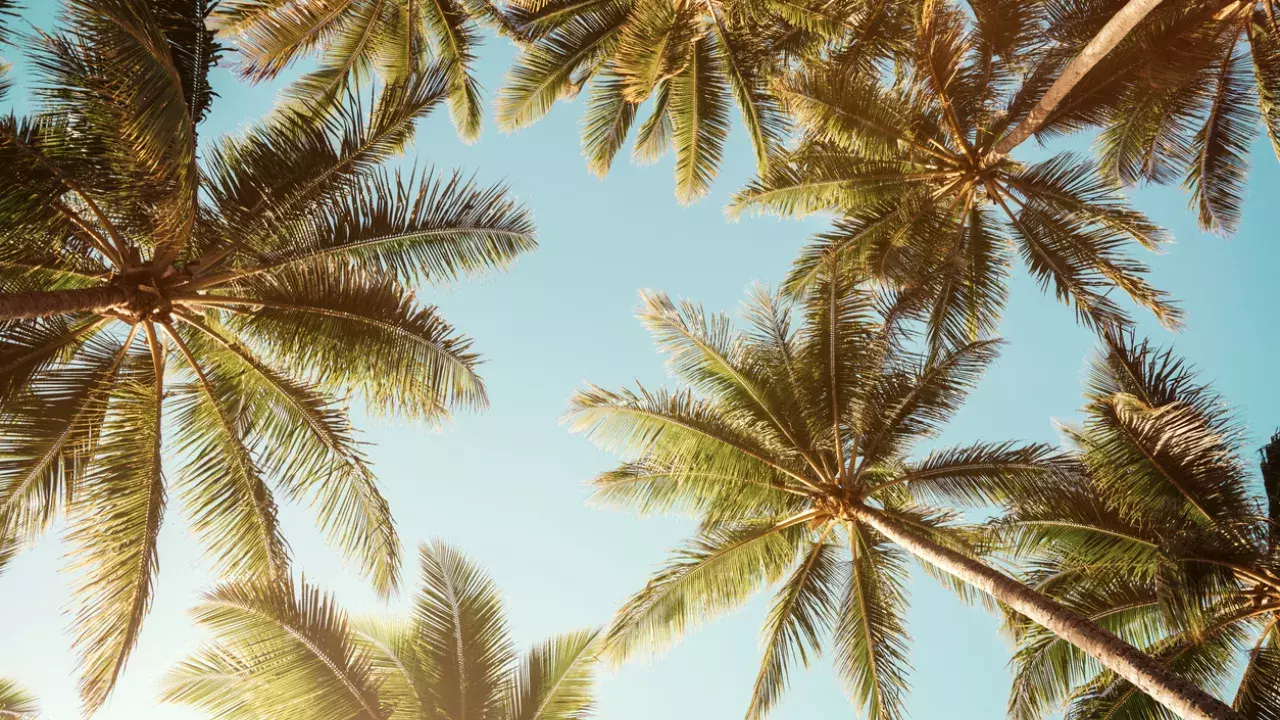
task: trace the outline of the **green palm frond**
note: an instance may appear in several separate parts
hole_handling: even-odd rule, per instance
[[[45,530],[81,484],[95,454],[111,388],[120,376],[129,349],[126,345],[114,346],[102,339],[93,339],[71,367],[62,368],[61,372],[36,375],[29,380],[24,392],[6,405],[3,417],[6,431],[3,443],[4,459],[0,464],[0,517],[7,532],[17,539],[32,540]]]
[[[85,474],[75,483],[76,501],[69,518],[72,566],[84,575],[76,586],[75,644],[82,658],[81,694],[90,713],[102,705],[116,681],[138,637],[142,622],[150,607],[159,563],[157,539],[167,502],[161,457],[162,384],[156,374],[163,369],[149,367],[126,370],[126,377],[114,382],[110,421],[97,432],[96,443],[103,448]],[[105,402],[99,391],[96,402]]]
[[[804,550],[804,557],[774,597],[763,632],[764,650],[761,668],[757,676],[747,717],[753,719],[765,717],[777,702],[787,685],[790,667],[796,662],[805,667],[821,653],[823,639],[833,630],[841,605],[841,588],[849,586],[846,576],[850,570],[840,559],[840,546],[825,537]]]
[[[480,408],[486,404],[484,385],[476,373],[477,356],[470,351],[470,341],[457,335],[433,308],[419,306],[407,289],[393,280],[332,263],[318,268],[300,268],[246,280],[244,296],[196,296],[193,305],[228,309],[227,326],[273,356],[291,364],[329,393],[353,389],[365,397],[372,412],[403,414],[434,421],[455,407]]]
[[[632,596],[618,612],[604,637],[604,652],[618,662],[641,654],[661,651],[706,620],[737,608],[762,587],[781,578],[796,557],[806,533],[804,523],[810,516],[800,515],[793,518],[732,523],[702,528],[697,536],[685,547],[675,552],[664,568],[654,575],[644,589]]]
[[[305,583],[247,582],[222,586],[206,594],[194,613],[196,622],[215,635],[218,644],[182,664],[165,679],[164,701],[194,705],[220,718],[241,718],[248,712],[262,712],[288,720],[308,718],[378,720],[388,715],[378,696],[379,682],[367,653],[353,640],[348,618],[330,596]]]
[[[495,111],[499,126],[508,131],[528,126],[546,114],[558,98],[565,95],[576,95],[584,80],[575,76],[583,69],[593,66],[616,47],[620,37],[620,30],[626,17],[626,8],[621,2],[589,2],[562,21],[556,22],[551,30],[523,49],[520,61],[508,74],[507,82],[497,93]]]
[[[650,114],[638,129],[633,150],[633,160],[643,164],[653,163],[670,149],[673,124],[668,108],[670,103],[670,80],[659,83],[654,92],[654,98]]]
[[[1247,664],[1235,696],[1233,707],[1247,717],[1269,720],[1280,716],[1280,688],[1277,681],[1280,676],[1280,657],[1275,644],[1276,625],[1273,621],[1263,629],[1247,658]]]
[[[352,96],[332,112],[318,115],[299,108],[283,111],[239,137],[222,140],[208,161],[213,201],[234,230],[234,244],[229,248],[217,248],[201,271],[211,270],[213,261],[227,259],[231,250],[254,249],[273,235],[272,224],[293,222],[324,207],[327,202],[350,196],[353,187],[366,180],[387,160],[402,152],[411,138],[414,123],[445,99],[448,87],[446,74],[437,65],[405,81],[384,87],[367,113],[359,97]]]
[[[442,543],[437,542],[422,547],[420,553],[421,587],[415,600],[413,612],[414,631],[431,672],[433,702],[445,718],[463,718],[495,715],[504,701],[504,678],[514,660],[514,652],[508,634],[501,599],[496,586],[481,569],[456,550]]]
[[[1123,336],[1113,336],[1107,353],[1096,358],[1090,375],[1095,378],[1086,420],[1080,430],[1069,433],[1100,486],[1114,489],[1113,496],[1140,505],[1140,511],[1164,522],[1199,522],[1246,517],[1252,509],[1243,489],[1245,471],[1231,449],[1240,443],[1240,432],[1218,399],[1194,383],[1194,375],[1168,351],[1161,351]]]
[[[1199,213],[1200,227],[1231,234],[1237,229],[1242,208],[1249,147],[1258,134],[1258,119],[1246,64],[1250,61],[1247,54],[1233,47],[1219,64],[1209,117],[1194,138],[1194,161],[1186,177]]]
[[[685,203],[703,196],[717,172],[731,124],[729,107],[736,104],[759,170],[765,173],[783,150],[793,128],[772,81],[808,61],[836,55],[869,74],[899,48],[913,13],[908,4],[876,3],[835,3],[828,0],[701,0],[674,4],[657,0],[516,0],[505,15],[524,41],[507,85],[499,93],[498,121],[507,129],[523,127],[545,115],[556,100],[573,98],[588,81],[598,89],[587,98],[584,144],[590,170],[602,175],[630,130],[633,107],[654,99],[653,115],[636,131],[635,160],[648,163],[673,145],[677,155],[676,198]]]
[[[594,682],[593,672],[599,631],[579,631],[555,636],[537,644],[520,659],[517,670],[508,684],[510,689],[503,717],[507,720],[580,720],[592,716],[594,708],[593,688]]]
[[[851,528],[849,541],[854,555],[846,575],[847,583],[841,602],[833,641],[832,660],[836,671],[857,703],[865,707],[869,720],[890,720],[904,716],[906,683],[908,638],[903,620],[906,609],[905,583],[906,569],[903,554],[867,532]]]
[[[628,101],[625,96],[622,77],[614,76],[598,76],[591,84],[587,113],[584,117],[582,135],[583,154],[587,157],[589,171],[601,178],[607,173],[615,156],[624,144],[636,116],[638,104]]]
[[[400,546],[387,501],[382,495],[345,412],[314,387],[278,372],[226,333],[225,329],[188,314],[179,318],[200,332],[184,334],[198,356],[206,359],[217,373],[232,380],[247,424],[252,428],[255,440],[252,450],[261,459],[264,471],[295,501],[308,501],[317,511],[317,519],[333,543],[355,562],[381,593],[392,593],[398,585]]]
[[[36,717],[38,713],[38,706],[33,696],[26,691],[13,681],[6,679],[0,679],[0,717],[5,717],[14,720],[23,720]]]
[[[299,266],[317,266],[334,257],[345,257],[377,274],[393,276],[407,283],[425,281],[441,285],[496,269],[507,269],[517,257],[536,248],[535,234],[529,212],[512,200],[507,189],[500,185],[483,188],[455,172],[446,178],[430,173],[402,177],[375,170],[353,181],[341,195],[313,206],[308,214],[284,226],[275,226],[264,240],[253,265],[231,273],[239,279]]]
[[[219,567],[229,576],[281,579],[287,573],[288,551],[280,532],[276,503],[263,475],[261,464],[250,450],[245,419],[239,409],[240,399],[233,375],[203,362],[187,347],[179,332],[166,327],[186,365],[191,381],[175,390],[174,407],[178,422],[177,451],[187,459],[179,472],[179,483],[186,505],[200,509],[193,518],[194,530],[210,548]]]

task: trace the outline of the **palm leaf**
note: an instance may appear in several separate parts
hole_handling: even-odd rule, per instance
[[[848,584],[844,576],[849,571],[839,560],[839,545],[823,540],[807,548],[800,563],[774,598],[763,632],[764,652],[761,668],[757,676],[747,717],[753,720],[764,717],[777,704],[788,683],[789,668],[796,661],[807,668],[811,657],[820,654],[823,637],[834,627],[840,606],[838,587]]]
[[[591,716],[594,710],[593,691],[598,631],[579,631],[556,636],[538,643],[521,659],[510,684],[503,717],[507,720],[583,720]]]
[[[432,673],[430,686],[437,712],[450,720],[469,720],[494,716],[504,701],[504,677],[514,658],[497,587],[484,573],[453,548],[438,542],[422,547],[420,554],[422,587],[414,603],[414,630]]]
[[[82,575],[76,585],[75,644],[81,656],[82,674],[79,688],[89,713],[101,707],[123,668],[151,604],[154,578],[158,573],[157,538],[167,502],[161,463],[161,386],[154,367],[129,372],[127,378],[112,384],[110,415],[97,438],[98,451],[79,484],[70,516],[71,567]]]
[[[676,154],[676,195],[681,202],[688,203],[707,193],[723,153],[723,145],[730,126],[728,114],[728,88],[725,82],[723,61],[716,53],[711,39],[704,37],[696,41],[688,63],[681,72],[670,79],[668,107],[672,121],[672,141]]]

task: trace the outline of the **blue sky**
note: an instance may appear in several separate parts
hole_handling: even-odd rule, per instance
[[[416,573],[411,550],[418,541],[443,537],[486,566],[506,593],[514,634],[522,646],[556,631],[602,623],[692,527],[686,520],[635,518],[625,512],[588,507],[586,481],[615,461],[558,422],[570,394],[588,381],[608,387],[666,381],[661,359],[633,317],[641,287],[662,290],[732,312],[752,282],[779,282],[794,254],[824,222],[749,218],[727,223],[722,209],[730,193],[752,175],[752,154],[740,131],[730,140],[720,178],[707,200],[685,208],[673,200],[672,159],[638,168],[622,157],[603,181],[589,174],[578,150],[582,100],[560,104],[541,123],[513,135],[500,134],[487,117],[483,138],[470,146],[458,142],[444,112],[427,119],[405,161],[475,172],[481,182],[505,181],[534,212],[541,246],[506,274],[448,289],[423,288],[420,295],[476,341],[492,406],[482,414],[463,414],[439,431],[392,421],[358,418],[406,545],[408,578]],[[1137,203],[1178,238],[1164,256],[1149,256],[1157,285],[1172,292],[1188,309],[1187,329],[1174,337],[1143,316],[1143,330],[1161,344],[1174,343],[1233,404],[1256,444],[1280,424],[1280,384],[1274,380],[1280,337],[1272,310],[1280,306],[1280,245],[1275,238],[1280,211],[1273,199],[1280,171],[1267,142],[1257,144],[1243,229],[1231,240],[1200,234],[1180,189],[1143,189]],[[1053,420],[1071,420],[1080,402],[1080,376],[1093,342],[1065,307],[1048,298],[1018,269],[1002,330],[1007,348],[940,443],[985,439],[1058,440]],[[660,658],[606,673],[600,689],[599,718],[741,718],[755,673],[765,595],[738,613],[710,623]],[[1000,717],[1009,683],[1008,647],[992,617],[962,604],[926,576],[912,580],[913,687],[907,707],[915,719]],[[60,570],[64,548],[54,534],[17,559],[0,579],[0,677],[16,678],[40,695],[49,719],[79,718],[67,615],[68,576]],[[174,720],[200,717],[187,709],[156,705],[157,679],[202,638],[184,614],[214,578],[186,530],[180,506],[172,502],[161,538],[161,569],[155,603],[135,654],[101,720]],[[319,538],[305,508],[288,508],[283,516],[299,570],[356,612],[397,611],[407,597],[383,605]],[[248,87],[220,68],[213,77],[219,100],[201,132],[206,140],[242,128],[272,108],[275,86]],[[821,662],[796,676],[777,720],[857,715]],[[505,41],[490,41],[481,51],[480,75],[491,101],[514,52]],[[47,28],[52,0],[33,0],[32,22]],[[9,102],[23,111],[21,83]]]

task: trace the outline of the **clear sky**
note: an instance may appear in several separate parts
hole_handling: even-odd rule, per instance
[[[778,283],[795,253],[824,222],[749,218],[730,224],[721,211],[730,193],[752,175],[752,155],[742,132],[728,142],[726,162],[709,198],[685,208],[674,201],[671,158],[649,167],[631,166],[623,154],[606,180],[591,176],[578,152],[582,99],[558,105],[543,122],[513,135],[499,133],[489,117],[479,143],[460,144],[443,111],[425,121],[405,161],[475,172],[482,182],[504,181],[534,210],[541,247],[504,275],[443,290],[424,287],[420,295],[476,341],[492,406],[482,414],[462,414],[440,431],[358,417],[406,547],[406,586],[415,584],[414,545],[438,537],[458,545],[489,570],[506,594],[514,634],[522,646],[556,631],[602,623],[692,527],[686,520],[646,519],[586,505],[588,480],[615,460],[559,423],[571,393],[588,381],[612,388],[638,380],[650,386],[666,382],[661,359],[633,317],[639,288],[650,288],[697,300],[712,309],[733,311],[752,282]],[[1231,240],[1200,234],[1180,189],[1141,190],[1137,202],[1178,237],[1165,256],[1151,256],[1155,283],[1182,300],[1189,313],[1187,330],[1174,337],[1144,316],[1142,329],[1161,344],[1174,343],[1233,404],[1258,445],[1280,422],[1280,389],[1274,365],[1280,354],[1280,258],[1277,162],[1265,140],[1257,145],[1242,230]],[[1019,268],[1002,328],[1008,347],[940,442],[992,440],[1056,441],[1054,419],[1071,420],[1080,404],[1080,378],[1093,338],[1074,324],[1071,310],[1042,295]],[[703,627],[663,657],[604,675],[598,716],[607,720],[670,718],[728,719],[742,717],[758,662],[758,632],[768,604],[763,594],[746,609]],[[995,620],[918,573],[911,583],[912,687],[908,707],[915,720],[1001,717],[1009,684],[1008,649]],[[61,544],[56,533],[17,559],[0,579],[0,677],[14,677],[40,695],[48,719],[79,718]],[[175,720],[199,717],[187,709],[155,704],[158,678],[202,639],[184,614],[215,579],[186,532],[186,520],[175,500],[166,515],[155,604],[113,700],[96,716],[104,720]],[[289,508],[282,513],[297,565],[309,580],[333,590],[353,612],[401,611],[406,594],[385,607],[319,538],[305,508]],[[207,139],[240,129],[270,110],[277,86],[249,87],[221,68],[212,78],[219,98],[201,133]],[[779,720],[856,716],[823,662],[794,675],[792,690],[774,716]],[[480,75],[491,101],[514,52],[505,41],[490,41],[481,51]],[[54,0],[29,0],[31,22],[47,28]],[[19,83],[9,103],[22,112],[24,87]]]

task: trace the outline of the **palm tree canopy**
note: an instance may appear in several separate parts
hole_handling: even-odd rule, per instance
[[[408,618],[371,618],[352,621],[330,596],[307,584],[240,583],[225,585],[207,594],[195,613],[196,621],[213,635],[212,643],[179,665],[165,680],[164,699],[198,708],[217,720],[247,720],[268,717],[286,720],[412,720],[429,717],[447,720],[580,720],[592,716],[596,632],[580,631],[553,636],[518,656],[509,637],[499,589],[485,573],[455,549],[437,542],[420,547],[421,583]]]
[[[399,540],[341,396],[350,391],[371,411],[434,421],[452,409],[482,407],[486,398],[469,342],[409,290],[412,283],[442,284],[506,265],[535,246],[529,214],[500,187],[482,188],[459,176],[389,173],[381,164],[404,148],[414,122],[450,94],[450,68],[435,65],[403,83],[389,84],[374,102],[351,96],[334,112],[283,111],[236,137],[201,145],[197,131],[213,97],[206,76],[222,51],[204,22],[204,3],[78,0],[67,3],[63,33],[29,38],[44,106],[36,116],[0,120],[0,304],[7,312],[0,328],[0,527],[6,554],[44,532],[59,514],[67,517],[71,566],[77,573],[74,631],[83,669],[82,692],[89,710],[102,703],[123,667],[150,603],[157,569],[156,536],[174,488],[220,573],[233,577],[283,576],[289,555],[277,521],[275,494],[311,505],[328,536],[383,593],[398,585]],[[173,487],[162,471],[162,459],[176,468]]]
[[[1280,557],[1275,526],[1264,508],[1266,497],[1248,472],[1242,450],[1245,435],[1221,399],[1174,353],[1113,333],[1089,370],[1084,423],[1064,428],[1086,473],[1062,484],[1047,484],[1033,502],[1022,502],[997,524],[1008,554],[1026,567],[1025,580],[1151,653],[1191,681],[1230,699],[1245,718],[1270,718],[1280,713],[1280,634]],[[1068,717],[1152,718],[1164,716],[1145,695],[1041,630],[1010,617],[1019,645],[1010,711],[1014,718],[1037,718],[1069,703]]]
[[[467,142],[479,138],[482,114],[480,87],[474,76],[475,51],[482,39],[478,28],[483,24],[511,34],[503,13],[487,0],[342,0],[334,3],[323,0],[224,0],[214,10],[213,23],[225,37],[234,42],[239,53],[238,74],[254,82],[275,77],[303,57],[318,56],[318,67],[294,83],[285,93],[292,98],[310,101],[339,99],[352,84],[378,77],[390,83],[401,83],[437,64],[446,69],[449,84],[448,101],[456,132]]]
[[[1167,238],[1160,229],[1131,207],[1091,160],[1064,152],[1038,163],[1024,163],[994,151],[999,142],[1028,115],[1061,66],[1045,59],[1040,34],[1045,22],[1042,4],[985,0],[971,3],[973,19],[949,3],[926,3],[908,49],[898,56],[899,69],[891,85],[864,71],[858,58],[812,62],[775,82],[776,94],[804,132],[797,146],[738,194],[733,207],[795,216],[820,211],[837,211],[836,225],[801,255],[786,287],[801,292],[832,253],[851,274],[866,274],[893,288],[921,289],[933,298],[928,332],[933,346],[969,341],[993,332],[1007,295],[1008,269],[1016,253],[1039,284],[1073,307],[1080,321],[1098,329],[1128,324],[1127,312],[1108,294],[1117,288],[1168,326],[1177,327],[1182,314],[1166,294],[1146,282],[1147,268],[1129,254],[1134,245],[1156,250]],[[1041,127],[1044,133],[1070,125],[1060,112]]]
[[[684,513],[700,520],[699,532],[623,606],[605,636],[606,651],[619,658],[666,646],[703,621],[736,608],[768,584],[779,583],[763,633],[764,656],[747,717],[762,717],[778,702],[792,670],[826,650],[843,684],[871,719],[902,718],[907,687],[906,553],[855,516],[854,508],[870,508],[916,534],[969,555],[977,539],[947,507],[1000,504],[1060,471],[1061,457],[1046,445],[980,442],[912,457],[911,449],[943,428],[997,352],[996,341],[974,341],[927,358],[909,351],[911,318],[919,316],[905,299],[883,304],[866,286],[848,282],[846,273],[826,272],[811,291],[795,302],[756,289],[745,305],[746,330],[734,330],[729,319],[659,294],[645,294],[640,317],[664,352],[680,389],[609,391],[593,387],[576,394],[570,415],[574,428],[626,456],[625,463],[595,479],[598,500],[648,513]]]

